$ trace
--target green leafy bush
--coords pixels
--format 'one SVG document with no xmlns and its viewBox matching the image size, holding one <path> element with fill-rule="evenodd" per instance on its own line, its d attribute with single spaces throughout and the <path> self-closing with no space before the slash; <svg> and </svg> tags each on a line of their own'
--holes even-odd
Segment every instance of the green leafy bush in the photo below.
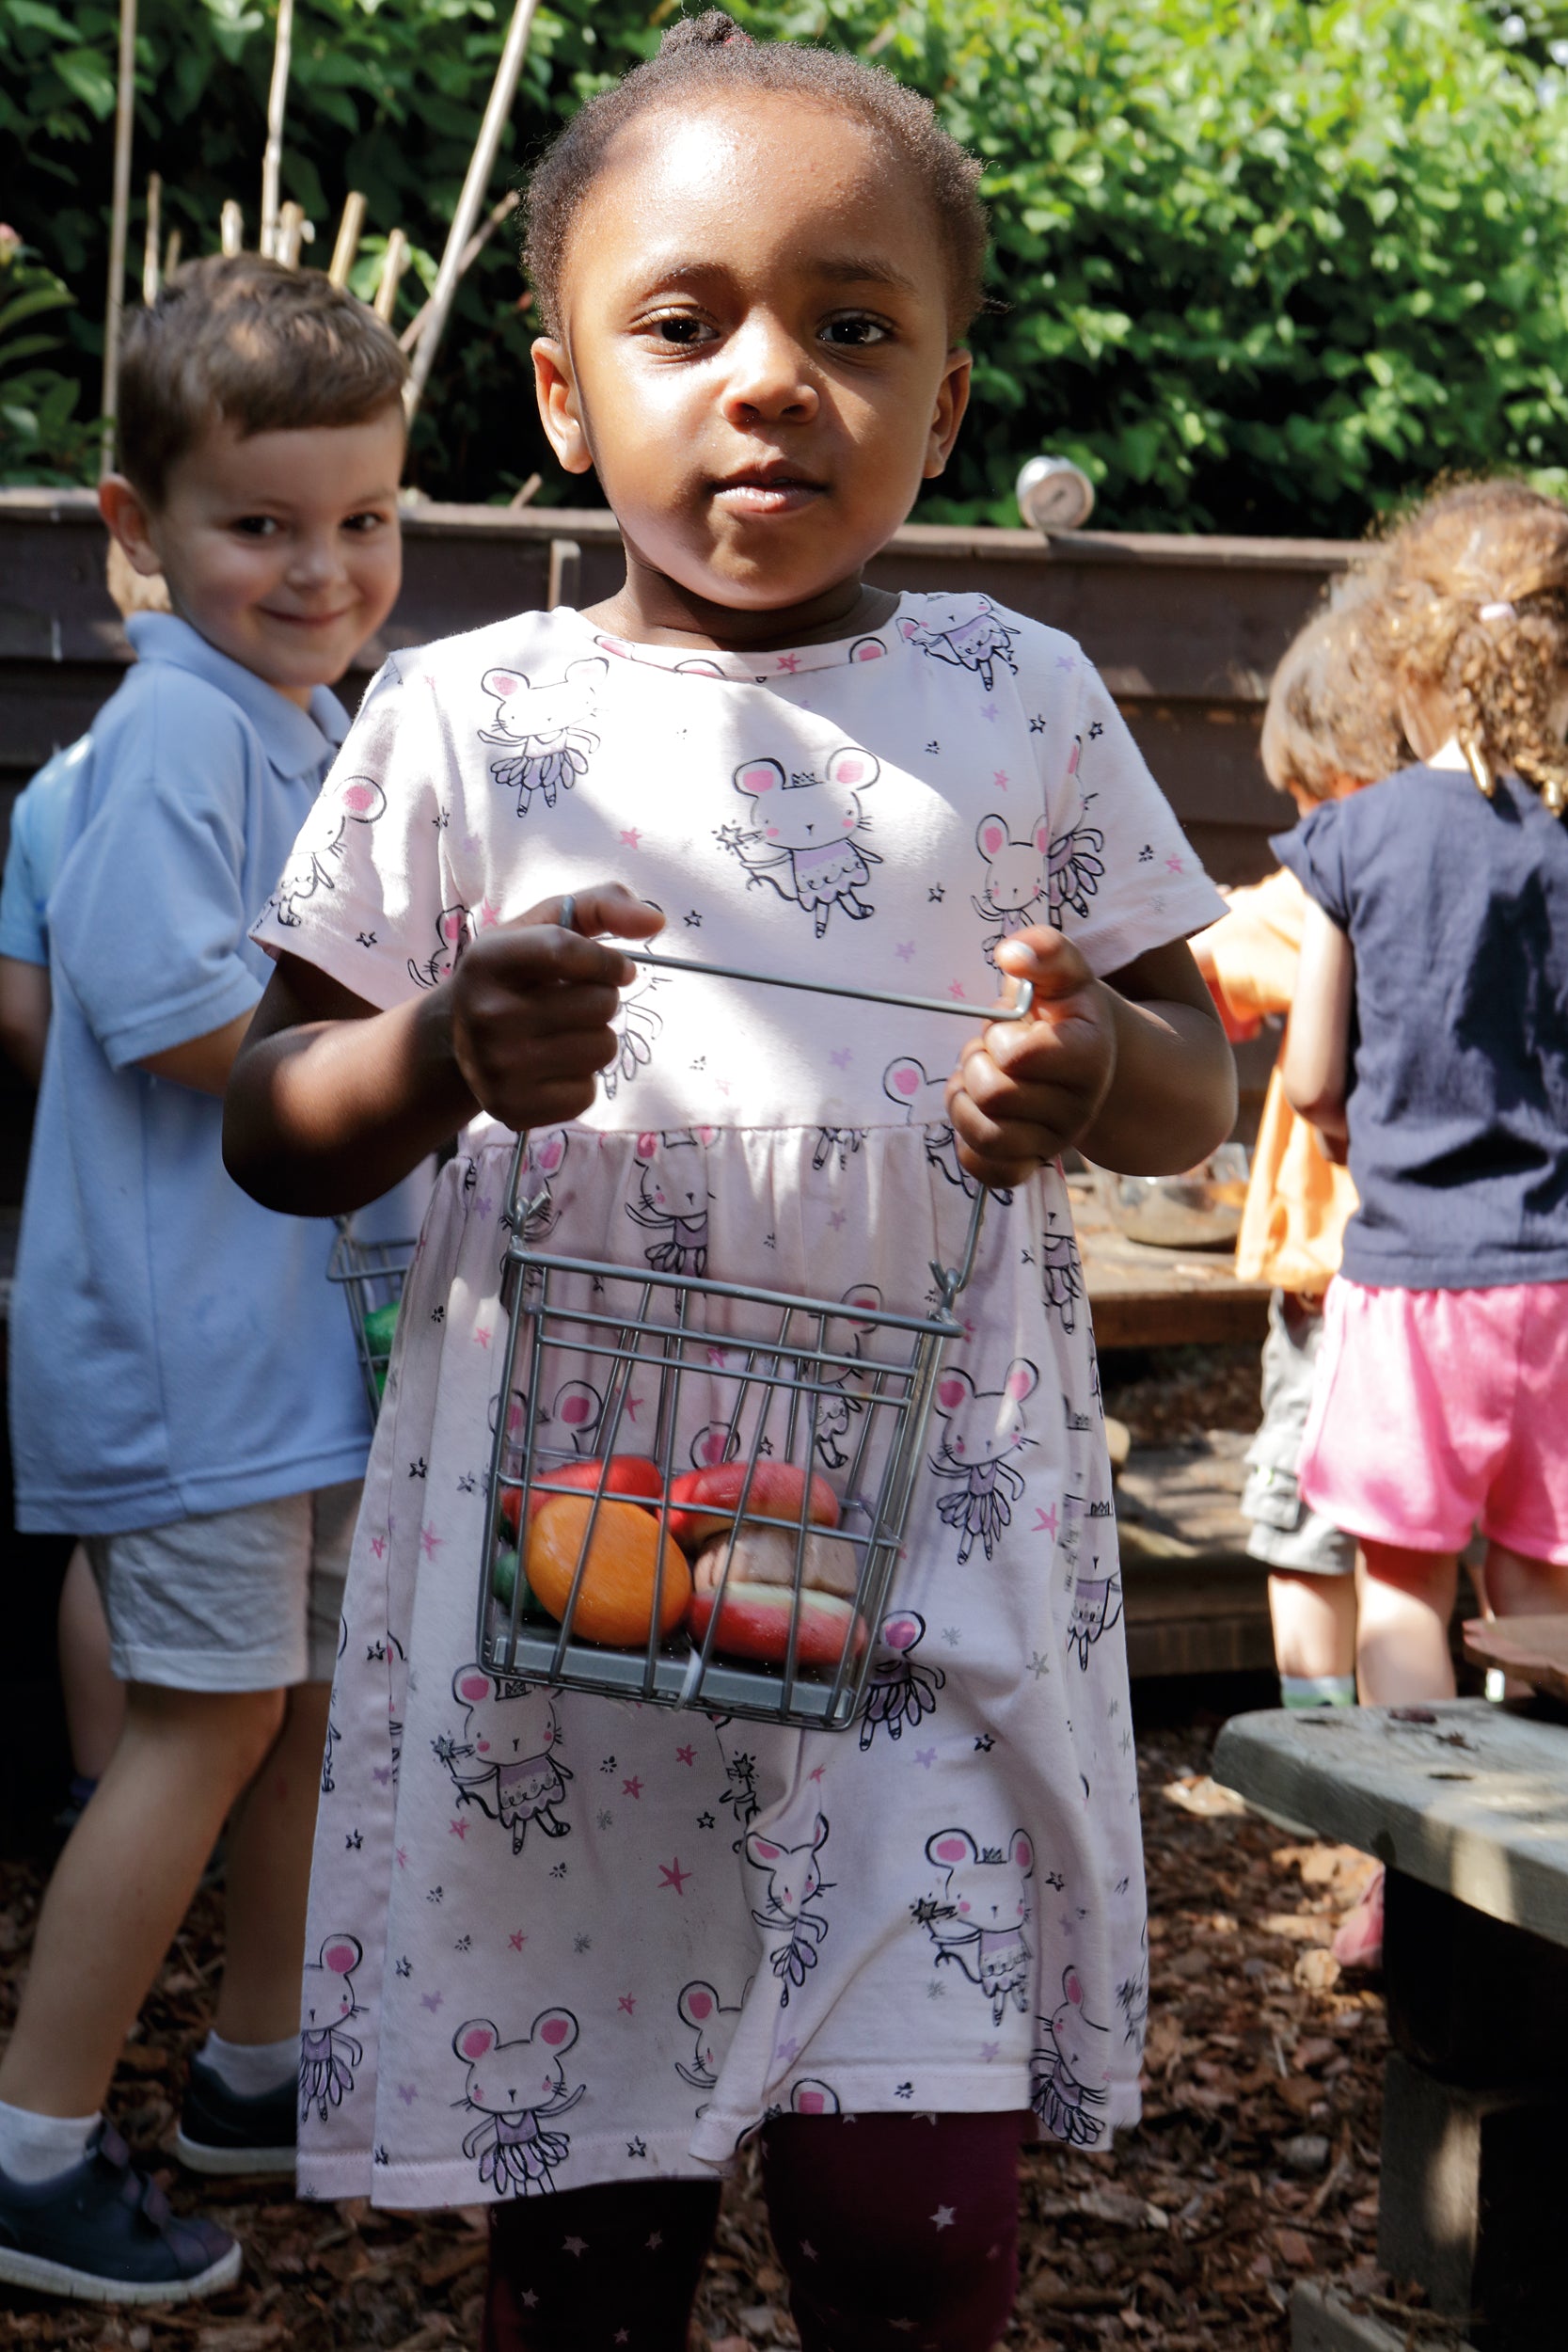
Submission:
<svg viewBox="0 0 1568 2352">
<path fill-rule="evenodd" d="M 828 40 L 869 55 L 933 96 L 952 128 L 983 157 L 996 228 L 995 311 L 976 326 L 976 402 L 950 474 L 922 510 L 933 519 L 1016 521 L 1010 485 L 1022 458 L 1045 446 L 1074 455 L 1098 483 L 1101 521 L 1136 528 L 1345 532 L 1438 469 L 1522 468 L 1551 483 L 1568 446 L 1568 97 L 1559 97 L 1544 12 L 1523 42 L 1497 12 L 1454 0 L 784 0 L 734 10 L 756 34 Z M 510 13 L 508 0 L 299 0 L 283 180 L 316 226 L 323 259 L 346 189 L 364 188 L 378 235 L 401 223 L 417 247 L 398 318 L 412 315 L 439 250 Z M 0 0 L 0 169 L 18 229 L 80 298 L 68 319 L 85 410 L 92 406 L 110 178 L 116 10 L 98 0 Z M 254 0 L 141 0 L 135 177 L 164 173 L 166 221 L 182 229 L 186 253 L 213 246 L 222 199 L 238 196 L 254 236 L 274 9 Z M 584 494 L 554 473 L 531 411 L 527 365 L 530 323 L 504 230 L 466 281 L 415 442 L 414 475 L 433 495 L 492 498 L 539 469 L 546 500 Z M 653 48 L 671 8 L 616 0 L 562 0 L 541 10 L 495 194 L 587 93 Z"/>
<path fill-rule="evenodd" d="M 17 484 L 59 485 L 84 478 L 95 453 L 95 436 L 75 414 L 80 387 L 71 375 L 37 364 L 43 355 L 58 352 L 62 338 L 36 324 L 50 313 L 71 309 L 72 298 L 67 288 L 33 258 L 13 228 L 0 222 L 0 480 Z"/>
</svg>

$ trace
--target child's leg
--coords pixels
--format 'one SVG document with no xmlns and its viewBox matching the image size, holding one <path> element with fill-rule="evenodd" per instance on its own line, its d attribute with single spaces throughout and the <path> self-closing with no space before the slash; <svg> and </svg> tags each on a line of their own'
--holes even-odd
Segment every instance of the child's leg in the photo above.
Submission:
<svg viewBox="0 0 1568 2352">
<path fill-rule="evenodd" d="M 1488 1544 L 1483 1573 L 1486 1604 L 1497 1617 L 1540 1614 L 1568 1613 L 1568 1564 L 1556 1564 L 1521 1553 L 1493 1539 Z"/>
<path fill-rule="evenodd" d="M 1455 1683 L 1448 1632 L 1457 1589 L 1457 1553 L 1419 1550 L 1365 1539 L 1362 1546 L 1364 1568 L 1358 1576 L 1357 1676 L 1362 1702 L 1386 1705 L 1453 1697 Z"/>
<path fill-rule="evenodd" d="M 1346 1702 L 1354 1695 L 1357 1613 L 1354 1576 L 1275 1570 L 1267 1582 L 1275 1657 L 1287 1705 L 1333 1703 L 1341 1692 Z M 1301 1686 L 1317 1686 L 1311 1696 Z"/>
<path fill-rule="evenodd" d="M 213 2025 L 215 2034 L 234 2044 L 273 2044 L 298 2032 L 300 1980 L 313 1833 L 330 1694 L 329 1685 L 312 1681 L 289 1690 L 283 1728 L 230 1820 L 226 1850 L 226 1960 Z"/>
<path fill-rule="evenodd" d="M 0 2067 L 0 2102 L 48 2116 L 87 2117 L 100 2109 L 125 2037 L 190 1901 L 226 1816 L 276 1739 L 284 1705 L 281 1692 L 212 1694 L 130 1684 L 125 1730 L 92 1801 L 66 1845 L 44 1899 L 15 2029 Z"/>
<path fill-rule="evenodd" d="M 768 2123 L 763 2138 L 763 2170 L 773 2238 L 791 2282 L 791 2306 L 804 2352 L 905 2352 L 915 2322 L 920 2344 L 945 2352 L 990 2352 L 1006 2330 L 1017 2286 L 1018 2153 L 1029 2118 L 1026 2113 L 784 2117 Z"/>
<path fill-rule="evenodd" d="M 490 2208 L 490 2260 L 480 2352 L 597 2352 L 624 2342 L 644 2352 L 686 2352 L 692 2304 L 718 2217 L 721 2187 L 716 2181 L 657 2180 L 609 2184 Z"/>
<path fill-rule="evenodd" d="M 61 1590 L 57 1621 L 58 1658 L 71 1755 L 75 1774 L 85 1782 L 100 1780 L 119 1741 L 125 1719 L 125 1686 L 112 1672 L 107 1621 L 85 1548 L 79 1544 L 72 1550 Z"/>
</svg>

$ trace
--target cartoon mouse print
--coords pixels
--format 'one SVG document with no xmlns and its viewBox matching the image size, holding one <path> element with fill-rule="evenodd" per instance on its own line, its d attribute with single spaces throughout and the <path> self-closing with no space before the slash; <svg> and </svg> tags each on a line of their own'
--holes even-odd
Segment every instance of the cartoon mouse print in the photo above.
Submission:
<svg viewBox="0 0 1568 2352">
<path fill-rule="evenodd" d="M 703 1142 L 693 1130 L 668 1134 L 640 1133 L 635 1146 L 639 1198 L 626 1203 L 626 1214 L 654 1238 L 643 1253 L 650 1266 L 668 1273 L 703 1275 L 706 1269 L 708 1236 L 708 1200 Z"/>
<path fill-rule="evenodd" d="M 521 671 L 492 667 L 481 681 L 482 690 L 499 705 L 493 724 L 480 731 L 480 741 L 505 747 L 506 755 L 489 763 L 492 779 L 503 788 L 516 787 L 518 818 L 526 817 L 536 792 L 553 809 L 559 792 L 568 790 L 585 771 L 600 739 L 583 722 L 596 715 L 595 691 L 608 673 L 609 662 L 597 656 L 570 662 L 562 680 L 535 687 Z"/>
<path fill-rule="evenodd" d="M 536 1823 L 543 1836 L 556 1840 L 568 1835 L 572 1824 L 556 1817 L 572 1775 L 556 1756 L 561 1727 L 552 1692 L 515 1677 L 494 1675 L 475 1664 L 459 1668 L 451 1680 L 453 1696 L 466 1712 L 461 1739 L 440 1739 L 432 1744 L 455 1784 L 459 1807 L 476 1804 L 483 1813 L 511 1832 L 513 1854 L 522 1853 L 530 1824 Z"/>
<path fill-rule="evenodd" d="M 1040 1255 L 1042 1297 L 1048 1310 L 1057 1315 L 1065 1332 L 1071 1334 L 1076 1327 L 1078 1302 L 1084 1296 L 1082 1267 L 1070 1224 L 1063 1231 L 1054 1231 L 1057 1211 L 1047 1211 L 1047 1229 L 1041 1235 Z"/>
<path fill-rule="evenodd" d="M 895 1611 L 882 1619 L 863 1708 L 859 1742 L 862 1751 L 871 1748 L 878 1729 L 885 1728 L 891 1741 L 899 1741 L 906 1724 L 913 1730 L 936 1708 L 936 1693 L 945 1686 L 945 1673 L 939 1667 L 916 1664 L 913 1654 L 926 1635 L 926 1619 L 915 1611 Z"/>
<path fill-rule="evenodd" d="M 955 1367 L 942 1373 L 937 1384 L 934 1409 L 945 1425 L 930 1466 L 938 1477 L 961 1482 L 955 1492 L 943 1494 L 937 1503 L 942 1522 L 960 1531 L 958 1563 L 965 1564 L 978 1536 L 989 1562 L 1026 1483 L 1007 1457 L 1037 1442 L 1028 1436 L 1024 1405 L 1037 1385 L 1037 1369 L 1024 1358 L 1011 1363 L 1000 1391 L 977 1391 L 968 1374 Z"/>
<path fill-rule="evenodd" d="M 816 1392 L 816 1446 L 817 1454 L 826 1469 L 840 1470 L 847 1465 L 851 1457 L 843 1445 L 854 1419 L 864 1412 L 864 1399 L 850 1392 L 849 1383 L 861 1376 L 856 1363 L 825 1363 L 814 1373 Z M 877 1327 L 874 1323 L 834 1318 L 827 1327 L 827 1346 L 833 1355 L 860 1359 L 867 1340 Z M 881 1293 L 876 1285 L 859 1283 L 842 1295 L 846 1305 L 864 1311 L 881 1308 Z"/>
<path fill-rule="evenodd" d="M 525 1154 L 525 1171 L 532 1183 L 523 1214 L 521 1239 L 527 1247 L 535 1248 L 547 1239 L 559 1222 L 563 1204 L 556 1200 L 553 1186 L 568 1156 L 570 1138 L 564 1127 L 531 1131 Z M 509 1211 L 503 1210 L 500 1222 L 511 1231 L 515 1223 Z M 465 1180 L 465 1199 L 470 1189 Z"/>
<path fill-rule="evenodd" d="M 1077 1650 L 1080 1668 L 1087 1671 L 1090 1647 L 1119 1620 L 1122 1605 L 1122 1581 L 1117 1574 L 1101 1575 L 1098 1556 L 1092 1557 L 1092 1574 L 1074 1578 L 1072 1606 L 1067 1630 L 1068 1645 Z"/>
<path fill-rule="evenodd" d="M 897 626 L 904 639 L 928 657 L 977 673 L 988 693 L 994 688 L 994 667 L 999 661 L 1016 675 L 1017 665 L 1010 653 L 1014 635 L 998 618 L 989 599 L 982 596 L 974 598 L 975 610 L 967 619 L 957 620 L 942 630 L 910 617 L 901 618 Z"/>
<path fill-rule="evenodd" d="M 324 1938 L 316 1963 L 305 1962 L 299 2069 L 300 2117 L 303 2122 L 313 2104 L 323 2123 L 327 2121 L 329 2107 L 338 2107 L 354 2089 L 355 2071 L 363 2059 L 362 2044 L 346 2030 L 347 2023 L 361 2012 L 356 1999 L 353 1977 L 363 1957 L 363 1947 L 354 1935 L 336 1932 Z"/>
<path fill-rule="evenodd" d="M 654 1046 L 663 1028 L 663 1020 L 649 999 L 666 983 L 665 977 L 655 972 L 622 997 L 619 1015 L 611 1025 L 617 1043 L 616 1058 L 599 1073 L 606 1100 L 614 1101 L 622 1082 L 629 1084 L 651 1064 Z"/>
<path fill-rule="evenodd" d="M 972 1200 L 978 1188 L 976 1180 L 965 1173 L 958 1158 L 955 1133 L 945 1117 L 945 1074 L 929 1078 L 922 1062 L 911 1057 L 899 1057 L 888 1065 L 882 1079 L 882 1089 L 887 1098 L 904 1110 L 908 1124 L 923 1126 L 927 1162 L 949 1183 Z M 1009 1192 L 996 1192 L 991 1199 L 1006 1204 L 1012 1199 Z"/>
<path fill-rule="evenodd" d="M 331 1794 L 335 1791 L 334 1756 L 336 1748 L 343 1736 L 336 1719 L 336 1710 L 340 1700 L 336 1673 L 329 1692 L 328 1709 L 324 1748 L 320 1789 L 323 1796 Z M 346 1649 L 347 1634 L 346 1619 L 341 1617 L 337 1659 L 340 1669 Z"/>
<path fill-rule="evenodd" d="M 467 943 L 467 908 L 459 902 L 441 910 L 436 926 L 436 948 L 420 962 L 409 958 L 407 967 L 411 978 L 421 988 L 433 989 L 451 977 Z"/>
<path fill-rule="evenodd" d="M 981 818 L 974 842 L 989 870 L 981 895 L 971 898 L 975 911 L 990 927 L 983 946 L 987 961 L 995 966 L 995 949 L 1003 941 L 1029 928 L 1033 909 L 1048 897 L 1046 861 L 1050 846 L 1048 823 L 1042 818 L 1026 841 L 1014 840 L 1003 817 L 993 814 Z"/>
<path fill-rule="evenodd" d="M 770 1966 L 781 1986 L 781 2008 L 788 2008 L 792 1988 L 800 1989 L 816 1963 L 830 1923 L 820 1910 L 812 1909 L 813 1899 L 827 1890 L 817 1858 L 829 1836 L 829 1820 L 818 1813 L 809 1841 L 790 1848 L 753 1829 L 745 1836 L 744 1850 L 748 1864 L 768 1874 L 768 1883 L 763 1908 L 752 1910 L 752 1921 L 766 1931 L 782 1937 L 770 1952 Z"/>
<path fill-rule="evenodd" d="M 856 838 L 870 829 L 859 797 L 878 781 L 879 762 L 863 749 L 847 745 L 834 749 L 824 764 L 825 782 L 807 771 L 789 775 L 775 758 L 744 762 L 734 774 L 734 788 L 753 804 L 757 831 L 725 828 L 720 837 L 756 880 L 767 879 L 783 898 L 814 914 L 816 936 L 823 937 L 835 905 L 852 921 L 866 920 L 876 910 L 858 895 L 870 882 L 869 867 L 882 861 Z"/>
<path fill-rule="evenodd" d="M 585 2094 L 586 2083 L 568 2093 L 562 2059 L 578 2040 L 578 2021 L 568 2009 L 549 2009 L 538 2014 L 529 2034 L 504 2043 L 496 2026 L 487 2019 L 471 2019 L 458 2027 L 452 2039 L 452 2051 L 467 2066 L 466 2094 L 456 2104 L 482 2118 L 461 2143 L 466 2158 L 479 2158 L 479 2181 L 501 2197 L 546 2193 L 555 2187 L 553 2176 L 571 2153 L 568 2135 L 543 2127 L 571 2110 Z"/>
<path fill-rule="evenodd" d="M 727 2046 L 736 2018 L 741 2014 L 746 1994 L 734 2007 L 722 2004 L 716 1989 L 708 1982 L 697 1979 L 682 1987 L 676 2005 L 681 2021 L 696 2035 L 693 2059 L 689 2064 L 676 2060 L 676 2073 L 686 2082 L 705 2094 L 715 2090 L 722 2054 L 721 2042 Z M 706 2100 L 695 2110 L 699 2119 L 705 2111 Z"/>
<path fill-rule="evenodd" d="M 799 2115 L 836 2115 L 842 2112 L 840 2097 L 831 2086 L 818 2078 L 800 2078 L 790 2087 L 789 2112 Z"/>
<path fill-rule="evenodd" d="M 1087 2017 L 1082 1982 L 1075 1968 L 1069 1965 L 1062 1977 L 1064 1998 L 1050 2019 L 1037 2020 L 1045 2037 L 1031 2056 L 1032 2106 L 1048 2132 L 1073 2146 L 1090 2147 L 1101 2137 L 1105 2127 L 1103 2116 L 1094 2112 L 1108 2101 L 1110 2030 Z"/>
<path fill-rule="evenodd" d="M 541 1406 L 534 1431 L 535 1463 L 539 1468 L 546 1459 L 562 1459 L 568 1450 L 578 1457 L 591 1452 L 594 1435 L 604 1410 L 602 1395 L 588 1382 L 574 1380 L 561 1384 L 549 1407 Z M 527 1441 L 529 1401 L 526 1391 L 515 1387 L 508 1401 L 506 1444 L 502 1467 L 507 1476 L 519 1476 Z M 493 1432 L 499 1398 L 491 1400 L 488 1416 Z"/>
<path fill-rule="evenodd" d="M 297 908 L 321 891 L 331 893 L 337 889 L 348 849 L 350 825 L 372 825 L 384 814 L 387 803 L 384 790 L 374 779 L 362 775 L 330 778 L 312 812 L 308 837 L 286 865 L 271 904 L 279 924 L 293 929 L 301 923 Z"/>
<path fill-rule="evenodd" d="M 1015 1830 L 1006 1848 L 980 1847 L 965 1828 L 956 1826 L 934 1834 L 926 1843 L 927 1859 L 945 1874 L 940 1895 L 916 1906 L 916 1912 L 938 1947 L 936 1967 L 954 1962 L 991 2004 L 992 2024 L 1001 2025 L 1009 1998 L 1020 2011 L 1026 2010 L 1030 1947 L 1022 1931 L 1031 1915 L 1027 1885 L 1034 1869 L 1034 1848 L 1025 1831 Z"/>
<path fill-rule="evenodd" d="M 1077 820 L 1071 828 L 1050 842 L 1047 853 L 1047 882 L 1050 923 L 1057 930 L 1063 929 L 1063 907 L 1069 908 L 1082 920 L 1088 919 L 1088 900 L 1097 895 L 1105 869 L 1101 853 L 1104 848 L 1103 833 L 1089 821 L 1088 809 L 1093 794 L 1083 799 Z M 1075 740 L 1068 764 L 1069 777 L 1077 776 L 1082 746 L 1082 738 Z"/>
</svg>

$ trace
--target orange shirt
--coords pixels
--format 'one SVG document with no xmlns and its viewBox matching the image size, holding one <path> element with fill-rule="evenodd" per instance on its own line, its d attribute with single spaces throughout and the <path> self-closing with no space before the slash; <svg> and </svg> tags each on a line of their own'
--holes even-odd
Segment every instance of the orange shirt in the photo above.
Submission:
<svg viewBox="0 0 1568 2352">
<path fill-rule="evenodd" d="M 1344 1230 L 1358 1202 L 1348 1171 L 1324 1158 L 1308 1125 L 1290 1106 L 1276 1065 L 1267 1090 L 1236 1250 L 1237 1273 L 1297 1293 L 1321 1294 L 1338 1268 Z M 1231 1029 L 1243 1035 L 1267 1014 L 1290 1011 L 1307 900 L 1299 882 L 1282 867 L 1260 883 L 1227 893 L 1228 914 L 1191 942 Z"/>
</svg>

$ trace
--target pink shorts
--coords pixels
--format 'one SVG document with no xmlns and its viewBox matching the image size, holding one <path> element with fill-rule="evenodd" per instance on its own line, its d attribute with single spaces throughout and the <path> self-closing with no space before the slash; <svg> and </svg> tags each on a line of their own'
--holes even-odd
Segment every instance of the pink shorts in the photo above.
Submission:
<svg viewBox="0 0 1568 2352">
<path fill-rule="evenodd" d="M 1314 1509 L 1357 1537 L 1414 1549 L 1452 1552 L 1468 1543 L 1474 1529 L 1524 1556 L 1561 1565 L 1568 1555 L 1568 1282 L 1451 1290 L 1365 1289 L 1340 1277 L 1329 1286 L 1315 1388 L 1298 1467 L 1299 1489 Z"/>
</svg>

